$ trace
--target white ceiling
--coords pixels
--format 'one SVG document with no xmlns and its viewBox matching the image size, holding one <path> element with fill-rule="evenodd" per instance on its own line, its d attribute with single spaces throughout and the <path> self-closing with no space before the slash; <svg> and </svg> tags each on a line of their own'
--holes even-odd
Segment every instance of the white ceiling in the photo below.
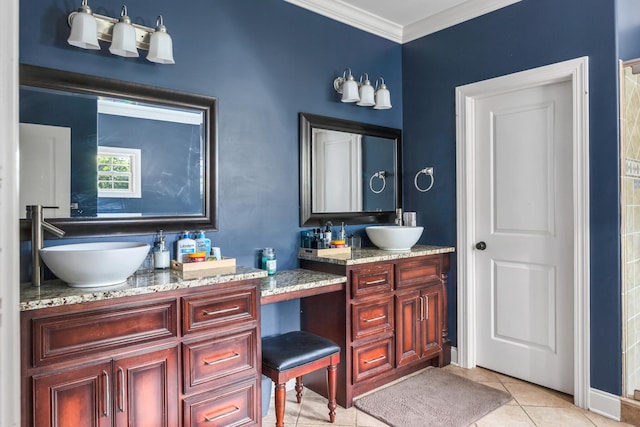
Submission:
<svg viewBox="0 0 640 427">
<path fill-rule="evenodd" d="M 476 17 L 515 3 L 522 0 L 284 0 L 291 3 L 344 23 L 399 43 L 405 43 Z"/>
</svg>

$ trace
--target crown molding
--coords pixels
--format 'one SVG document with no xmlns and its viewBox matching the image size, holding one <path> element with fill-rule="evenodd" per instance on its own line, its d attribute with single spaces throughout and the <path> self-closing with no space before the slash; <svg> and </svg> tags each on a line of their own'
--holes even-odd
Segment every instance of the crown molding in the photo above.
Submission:
<svg viewBox="0 0 640 427">
<path fill-rule="evenodd" d="M 521 1 L 522 0 L 468 0 L 463 3 L 405 26 L 395 23 L 363 10 L 337 0 L 284 0 L 287 2 L 343 23 L 401 44 L 405 43 L 496 10 Z"/>
<path fill-rule="evenodd" d="M 403 30 L 403 34 L 402 43 L 406 43 L 441 30 L 475 18 L 521 1 L 522 0 L 468 0 L 463 3 L 413 23 L 405 26 Z"/>
<path fill-rule="evenodd" d="M 332 19 L 401 44 L 402 42 L 403 26 L 395 23 L 363 10 L 338 1 L 328 0 L 284 0 L 287 2 L 301 7 Z"/>
</svg>

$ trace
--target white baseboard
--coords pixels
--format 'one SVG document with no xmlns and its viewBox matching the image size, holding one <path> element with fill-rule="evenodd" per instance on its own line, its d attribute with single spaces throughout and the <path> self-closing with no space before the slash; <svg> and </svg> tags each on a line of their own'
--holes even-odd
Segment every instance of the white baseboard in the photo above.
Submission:
<svg viewBox="0 0 640 427">
<path fill-rule="evenodd" d="M 451 364 L 457 366 L 458 366 L 458 352 L 457 347 L 453 347 L 452 345 L 451 350 Z"/>
<path fill-rule="evenodd" d="M 597 389 L 591 388 L 589 394 L 589 410 L 600 415 L 619 421 L 621 418 L 621 404 L 620 397 Z"/>
</svg>

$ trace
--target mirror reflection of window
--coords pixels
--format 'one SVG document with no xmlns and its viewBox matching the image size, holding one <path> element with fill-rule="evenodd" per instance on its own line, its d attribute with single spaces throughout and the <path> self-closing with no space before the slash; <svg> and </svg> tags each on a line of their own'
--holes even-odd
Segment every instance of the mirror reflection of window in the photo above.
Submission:
<svg viewBox="0 0 640 427">
<path fill-rule="evenodd" d="M 117 147 L 98 146 L 97 167 L 97 183 L 98 197 L 111 198 L 123 197 L 130 198 L 141 198 L 141 150 Z"/>
</svg>

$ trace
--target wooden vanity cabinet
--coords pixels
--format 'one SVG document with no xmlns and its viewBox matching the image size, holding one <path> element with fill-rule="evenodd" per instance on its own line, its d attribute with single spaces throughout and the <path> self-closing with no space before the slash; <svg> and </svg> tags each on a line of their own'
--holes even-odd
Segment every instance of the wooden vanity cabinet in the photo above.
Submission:
<svg viewBox="0 0 640 427">
<path fill-rule="evenodd" d="M 446 274 L 449 269 L 449 254 L 438 254 L 393 260 L 350 265 L 300 259 L 301 268 L 347 275 L 347 290 L 338 297 L 333 294 L 310 297 L 301 300 L 301 325 L 303 329 L 332 339 L 341 346 L 344 356 L 338 370 L 338 403 L 344 407 L 350 407 L 354 397 L 429 365 L 442 366 L 450 362 L 450 347 L 448 343 L 446 321 Z M 325 380 L 322 374 L 315 373 L 305 377 L 305 383 L 316 392 L 324 394 Z"/>
<path fill-rule="evenodd" d="M 248 280 L 187 289 L 33 310 L 21 311 L 22 379 L 22 426 L 89 426 L 112 427 L 127 426 L 160 427 L 212 425 L 260 426 L 261 407 L 259 366 L 260 346 L 258 280 Z"/>
<path fill-rule="evenodd" d="M 39 426 L 168 426 L 175 425 L 178 419 L 177 405 L 169 405 L 169 402 L 177 402 L 177 347 L 173 346 L 169 348 L 67 370 L 33 377 L 34 397 L 34 425 Z"/>
</svg>

